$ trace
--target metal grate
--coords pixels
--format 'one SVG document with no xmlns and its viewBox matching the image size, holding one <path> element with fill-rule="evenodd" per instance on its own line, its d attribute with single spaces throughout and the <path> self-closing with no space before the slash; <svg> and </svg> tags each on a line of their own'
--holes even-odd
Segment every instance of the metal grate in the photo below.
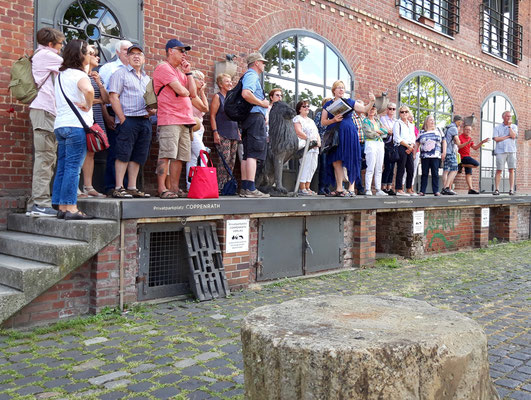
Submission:
<svg viewBox="0 0 531 400">
<path fill-rule="evenodd" d="M 176 268 L 185 258 L 183 251 L 183 231 L 171 231 L 169 232 L 152 232 L 150 236 L 149 273 L 149 287 L 153 287 L 187 282 L 187 272 L 185 268 Z"/>
<path fill-rule="evenodd" d="M 459 0 L 395 0 L 395 6 L 399 8 L 400 15 L 407 18 L 417 21 L 429 26 L 442 33 L 452 36 L 459 32 L 459 11 L 460 9 Z"/>
<path fill-rule="evenodd" d="M 146 300 L 180 295 L 189 293 L 188 264 L 186 258 L 186 247 L 183 230 L 183 224 L 147 224 L 139 226 L 139 273 L 136 279 L 138 292 L 138 300 Z"/>
<path fill-rule="evenodd" d="M 511 14 L 510 12 L 501 13 L 485 4 L 480 4 L 480 40 L 483 50 L 510 62 L 514 64 L 518 61 L 522 61 L 522 45 L 523 27 L 514 19 L 510 18 Z"/>
</svg>

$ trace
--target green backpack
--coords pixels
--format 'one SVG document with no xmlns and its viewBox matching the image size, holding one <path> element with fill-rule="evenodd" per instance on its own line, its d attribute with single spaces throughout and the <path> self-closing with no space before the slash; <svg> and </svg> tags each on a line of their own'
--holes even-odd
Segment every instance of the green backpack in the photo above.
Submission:
<svg viewBox="0 0 531 400">
<path fill-rule="evenodd" d="M 13 63 L 10 71 L 11 77 L 8 87 L 10 89 L 11 93 L 16 99 L 25 104 L 29 104 L 35 99 L 42 84 L 38 88 L 35 82 L 32 72 L 32 57 L 25 55 Z M 43 81 L 43 85 L 49 77 L 49 76 Z M 37 50 L 34 55 L 39 51 Z"/>
</svg>

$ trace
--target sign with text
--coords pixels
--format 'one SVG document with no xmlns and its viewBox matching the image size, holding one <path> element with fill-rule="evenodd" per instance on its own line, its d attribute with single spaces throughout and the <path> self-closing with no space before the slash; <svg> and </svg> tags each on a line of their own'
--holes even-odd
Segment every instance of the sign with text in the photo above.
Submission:
<svg viewBox="0 0 531 400">
<path fill-rule="evenodd" d="M 414 211 L 413 214 L 413 234 L 423 234 L 424 232 L 424 211 Z"/>
<path fill-rule="evenodd" d="M 225 253 L 232 253 L 248 251 L 249 247 L 249 219 L 240 219 L 236 220 L 226 220 L 225 239 Z"/>
<path fill-rule="evenodd" d="M 482 228 L 487 227 L 489 227 L 490 221 L 490 208 L 482 208 L 481 211 L 481 226 Z"/>
</svg>

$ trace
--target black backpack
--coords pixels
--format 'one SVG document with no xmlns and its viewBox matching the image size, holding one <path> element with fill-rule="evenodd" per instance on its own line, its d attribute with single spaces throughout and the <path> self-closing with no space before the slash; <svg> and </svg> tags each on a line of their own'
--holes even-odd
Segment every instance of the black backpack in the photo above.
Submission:
<svg viewBox="0 0 531 400">
<path fill-rule="evenodd" d="M 234 121 L 241 122 L 245 120 L 249 116 L 251 109 L 253 105 L 249 103 L 242 97 L 243 80 L 245 73 L 234 88 L 227 92 L 224 103 L 224 111 L 228 118 Z"/>
</svg>

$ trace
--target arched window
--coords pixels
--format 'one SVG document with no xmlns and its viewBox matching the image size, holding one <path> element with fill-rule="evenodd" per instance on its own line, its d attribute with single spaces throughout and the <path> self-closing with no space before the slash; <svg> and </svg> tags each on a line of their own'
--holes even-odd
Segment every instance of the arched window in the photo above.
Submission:
<svg viewBox="0 0 531 400">
<path fill-rule="evenodd" d="M 433 114 L 435 118 L 437 126 L 441 128 L 451 123 L 453 110 L 453 102 L 449 94 L 443 85 L 433 76 L 426 73 L 418 73 L 412 77 L 408 77 L 399 87 L 399 104 L 408 106 L 412 110 L 417 127 L 421 127 L 427 115 Z"/>
<path fill-rule="evenodd" d="M 353 72 L 335 47 L 323 38 L 313 33 L 298 30 L 283 33 L 274 37 L 262 47 L 261 52 L 268 61 L 264 75 L 264 88 L 267 94 L 274 87 L 283 88 L 284 100 L 294 106 L 299 100 L 308 99 L 314 107 L 319 107 L 323 99 L 331 96 L 330 90 L 333 82 L 339 79 L 345 83 L 346 97 L 353 97 Z"/>
<path fill-rule="evenodd" d="M 95 0 L 76 0 L 67 9 L 59 25 L 65 35 L 67 41 L 74 39 L 82 39 L 97 45 L 100 56 L 100 62 L 104 63 L 111 59 L 115 53 L 115 45 L 122 37 L 120 25 L 116 17 L 111 10 L 100 2 Z"/>
<path fill-rule="evenodd" d="M 484 101 L 481 111 L 481 132 L 480 139 L 489 138 L 491 140 L 482 145 L 480 156 L 480 191 L 494 191 L 494 180 L 496 169 L 495 157 L 494 153 L 495 143 L 492 139 L 495 126 L 503 123 L 502 114 L 506 111 L 510 111 L 513 116 L 513 123 L 517 124 L 517 119 L 515 110 L 511 103 L 503 93 L 493 93 Z M 499 190 L 503 192 L 509 191 L 508 172 L 505 164 L 502 174 Z"/>
</svg>

